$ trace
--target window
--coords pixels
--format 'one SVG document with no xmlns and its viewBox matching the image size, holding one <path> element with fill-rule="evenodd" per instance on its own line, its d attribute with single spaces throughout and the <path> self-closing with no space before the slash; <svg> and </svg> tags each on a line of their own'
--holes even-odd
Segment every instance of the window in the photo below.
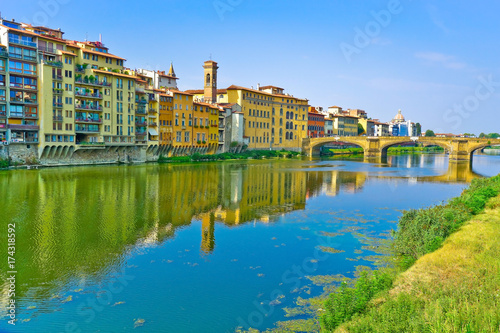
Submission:
<svg viewBox="0 0 500 333">
<path fill-rule="evenodd" d="M 65 77 L 70 78 L 72 78 L 72 71 L 68 70 L 65 70 Z"/>
<path fill-rule="evenodd" d="M 185 132 L 185 142 L 190 142 L 190 132 Z"/>
<path fill-rule="evenodd" d="M 177 142 L 181 142 L 182 131 L 181 133 L 181 131 L 177 131 L 176 134 L 176 140 Z"/>
</svg>

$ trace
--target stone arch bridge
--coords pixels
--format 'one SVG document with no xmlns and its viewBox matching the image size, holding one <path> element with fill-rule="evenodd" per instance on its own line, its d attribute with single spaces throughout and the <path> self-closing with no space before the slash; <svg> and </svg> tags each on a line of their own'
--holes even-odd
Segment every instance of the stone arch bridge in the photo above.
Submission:
<svg viewBox="0 0 500 333">
<path fill-rule="evenodd" d="M 378 158 L 386 156 L 388 147 L 409 143 L 421 143 L 427 145 L 436 145 L 444 148 L 449 154 L 449 161 L 472 161 L 473 151 L 492 145 L 500 145 L 500 139 L 459 138 L 433 137 L 396 137 L 392 136 L 386 137 L 346 136 L 341 137 L 337 136 L 331 137 L 311 138 L 303 139 L 302 148 L 304 153 L 308 156 L 318 156 L 320 153 L 320 148 L 324 145 L 332 143 L 350 143 L 361 147 L 364 151 L 365 158 Z"/>
</svg>

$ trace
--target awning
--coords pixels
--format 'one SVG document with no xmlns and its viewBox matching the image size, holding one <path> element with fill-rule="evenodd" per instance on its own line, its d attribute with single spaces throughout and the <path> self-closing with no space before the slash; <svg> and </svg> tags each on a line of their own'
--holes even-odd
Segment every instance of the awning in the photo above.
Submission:
<svg viewBox="0 0 500 333">
<path fill-rule="evenodd" d="M 148 129 L 150 135 L 154 136 L 158 136 L 158 134 L 156 130 L 154 129 L 150 129 L 152 128 Z"/>
</svg>

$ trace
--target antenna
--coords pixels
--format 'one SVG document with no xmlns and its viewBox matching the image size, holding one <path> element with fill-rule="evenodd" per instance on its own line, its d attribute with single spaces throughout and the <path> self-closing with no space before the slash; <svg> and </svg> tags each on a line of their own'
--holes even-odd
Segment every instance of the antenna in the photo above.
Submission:
<svg viewBox="0 0 500 333">
<path fill-rule="evenodd" d="M 85 38 L 85 42 L 89 41 L 88 40 L 88 32 L 86 32 Z"/>
<path fill-rule="evenodd" d="M 102 34 L 99 34 L 99 42 L 102 43 Z"/>
</svg>

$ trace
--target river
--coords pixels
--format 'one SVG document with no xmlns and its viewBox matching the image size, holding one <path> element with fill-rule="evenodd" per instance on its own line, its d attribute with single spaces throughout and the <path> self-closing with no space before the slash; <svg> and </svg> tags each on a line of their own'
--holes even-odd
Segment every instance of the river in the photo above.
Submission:
<svg viewBox="0 0 500 333">
<path fill-rule="evenodd" d="M 465 166 L 449 167 L 447 156 L 442 154 L 388 156 L 388 163 L 372 164 L 356 160 L 323 159 L 311 160 L 274 160 L 189 164 L 74 167 L 33 170 L 0 171 L 0 212 L 2 220 L 0 262 L 3 294 L 1 300 L 2 310 L 7 306 L 7 223 L 16 223 L 16 326 L 9 325 L 3 311 L 0 326 L 1 332 L 234 332 L 235 328 L 252 326 L 261 330 L 272 327 L 275 322 L 286 319 L 284 308 L 292 308 L 297 301 L 322 294 L 324 285 L 311 283 L 315 276 L 340 274 L 352 278 L 357 266 L 374 267 L 373 256 L 378 253 L 369 238 L 388 239 L 402 210 L 433 205 L 458 195 L 473 178 L 495 175 L 500 172 L 500 156 L 475 155 L 472 170 Z"/>
</svg>

